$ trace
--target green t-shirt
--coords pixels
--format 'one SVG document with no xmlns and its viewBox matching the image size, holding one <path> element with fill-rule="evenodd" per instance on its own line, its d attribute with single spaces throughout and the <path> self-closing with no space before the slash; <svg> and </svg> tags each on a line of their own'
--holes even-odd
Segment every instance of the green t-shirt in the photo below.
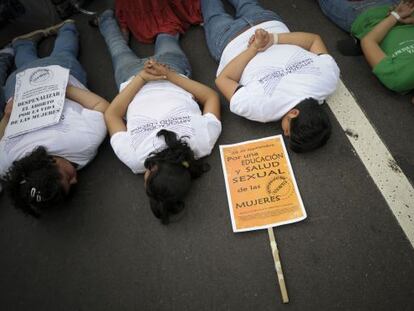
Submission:
<svg viewBox="0 0 414 311">
<path fill-rule="evenodd" d="M 398 24 L 392 28 L 383 40 L 380 45 L 386 56 L 383 60 L 373 68 L 373 72 L 386 87 L 397 92 L 405 92 L 414 89 L 414 25 Z M 379 6 L 365 11 L 359 15 L 352 25 L 351 31 L 354 36 L 361 39 L 388 15 L 389 6 Z"/>
</svg>

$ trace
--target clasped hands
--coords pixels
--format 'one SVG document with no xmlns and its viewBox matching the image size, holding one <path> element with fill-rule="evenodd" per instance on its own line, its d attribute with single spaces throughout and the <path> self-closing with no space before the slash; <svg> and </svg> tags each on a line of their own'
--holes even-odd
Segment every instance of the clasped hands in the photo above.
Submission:
<svg viewBox="0 0 414 311">
<path fill-rule="evenodd" d="M 160 63 L 153 59 L 150 59 L 146 61 L 144 65 L 144 69 L 139 72 L 138 76 L 146 82 L 151 81 L 161 80 L 165 80 L 168 78 L 168 74 L 172 72 L 172 71 L 167 65 L 163 64 Z"/>
<path fill-rule="evenodd" d="M 250 37 L 248 44 L 248 48 L 252 48 L 258 52 L 260 52 L 264 51 L 272 45 L 274 44 L 274 38 L 273 34 L 270 33 L 263 29 L 258 29 L 254 32 L 256 33 Z"/>
<path fill-rule="evenodd" d="M 399 22 L 405 24 L 414 24 L 414 17 L 412 16 L 414 12 L 414 0 L 402 0 L 397 6 L 393 7 L 392 7 L 390 11 L 395 11 L 400 17 L 400 18 Z"/>
</svg>

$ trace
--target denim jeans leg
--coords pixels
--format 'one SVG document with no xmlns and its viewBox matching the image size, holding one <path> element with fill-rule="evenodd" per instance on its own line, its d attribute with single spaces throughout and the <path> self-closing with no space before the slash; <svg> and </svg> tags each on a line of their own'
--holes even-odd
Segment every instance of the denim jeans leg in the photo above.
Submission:
<svg viewBox="0 0 414 311">
<path fill-rule="evenodd" d="M 221 0 L 201 0 L 201 8 L 204 21 L 204 27 L 207 45 L 211 54 L 216 61 L 219 61 L 222 52 L 225 46 L 222 46 L 222 42 L 221 38 L 225 37 L 227 32 L 231 29 L 234 22 L 234 18 L 227 13 L 226 13 Z"/>
<path fill-rule="evenodd" d="M 258 2 L 257 0 L 228 0 L 234 7 L 236 11 L 236 18 L 242 18 L 248 21 L 251 26 L 255 25 L 262 22 L 274 20 L 278 21 L 282 21 L 282 19 L 279 15 L 272 11 L 264 9 Z"/>
<path fill-rule="evenodd" d="M 354 1 L 356 2 L 345 0 L 318 0 L 321 9 L 326 16 L 339 27 L 348 32 L 352 31 L 351 30 L 352 24 L 358 16 L 360 14 L 367 9 L 378 6 L 385 5 L 393 5 L 397 4 L 400 0 L 372 0 Z"/>
<path fill-rule="evenodd" d="M 37 51 L 37 47 L 35 43 L 33 41 L 29 40 L 21 39 L 23 40 L 18 40 L 13 43 L 13 47 L 15 52 L 15 60 L 16 68 L 18 69 L 23 66 L 38 59 Z"/>
<path fill-rule="evenodd" d="M 145 60 L 137 57 L 127 44 L 122 35 L 112 10 L 106 10 L 99 18 L 99 28 L 101 33 L 104 38 L 111 56 L 116 82 L 118 87 L 124 82 L 141 70 L 143 68 Z"/>
<path fill-rule="evenodd" d="M 61 66 L 69 69 L 71 74 L 83 84 L 86 85 L 86 73 L 77 59 L 79 48 L 79 34 L 76 27 L 74 23 L 65 23 L 59 30 L 57 37 L 55 41 L 53 50 L 50 56 L 51 64 L 61 65 Z"/>
<path fill-rule="evenodd" d="M 7 74 L 12 65 L 13 61 L 13 55 L 6 53 L 0 53 L 0 119 L 2 118 L 6 101 L 7 100 L 4 95 L 4 91 L 3 86 L 6 82 Z"/>
<path fill-rule="evenodd" d="M 62 55 L 60 54 L 65 54 L 71 57 L 77 58 L 79 49 L 79 45 L 78 32 L 74 23 L 65 23 L 59 30 L 57 37 L 55 41 L 53 50 L 50 56 Z"/>
<path fill-rule="evenodd" d="M 2 86 L 5 84 L 7 77 L 8 72 L 11 67 L 13 63 L 13 55 L 6 53 L 0 53 L 0 86 Z"/>
<path fill-rule="evenodd" d="M 183 74 L 190 78 L 191 75 L 191 67 L 187 58 L 184 52 L 181 48 L 179 44 L 179 35 L 173 35 L 162 33 L 157 36 L 155 43 L 155 59 L 161 63 L 167 64 L 169 66 L 179 73 Z"/>
</svg>

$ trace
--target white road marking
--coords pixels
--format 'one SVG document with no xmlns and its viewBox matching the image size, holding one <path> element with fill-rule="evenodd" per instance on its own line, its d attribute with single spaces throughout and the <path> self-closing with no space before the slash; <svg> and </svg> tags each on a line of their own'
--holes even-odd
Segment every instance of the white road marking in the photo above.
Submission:
<svg viewBox="0 0 414 311">
<path fill-rule="evenodd" d="M 358 155 L 385 199 L 411 244 L 414 248 L 414 191 L 413 187 L 398 165 L 385 145 L 347 88 L 341 81 L 337 90 L 327 101 L 330 108 L 336 117 Z"/>
</svg>

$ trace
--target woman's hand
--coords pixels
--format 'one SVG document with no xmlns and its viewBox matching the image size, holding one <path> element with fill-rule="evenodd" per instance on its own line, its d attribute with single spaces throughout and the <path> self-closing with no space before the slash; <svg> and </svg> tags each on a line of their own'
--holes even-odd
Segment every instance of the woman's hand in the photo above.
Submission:
<svg viewBox="0 0 414 311">
<path fill-rule="evenodd" d="M 144 69 L 146 73 L 156 77 L 162 77 L 163 79 L 167 79 L 168 74 L 172 71 L 167 65 L 163 64 L 160 63 L 152 59 L 150 59 L 144 64 Z"/>
<path fill-rule="evenodd" d="M 413 23 L 414 19 L 411 15 L 414 13 L 414 0 L 402 0 L 396 7 L 394 10 L 401 18 L 399 21 L 402 23 L 408 24 L 409 23 Z"/>
<path fill-rule="evenodd" d="M 250 48 L 251 47 L 255 49 L 259 52 L 265 51 L 265 50 L 275 43 L 273 42 L 274 38 L 272 34 L 263 29 L 257 29 L 254 34 L 249 40 L 248 47 Z"/>
<path fill-rule="evenodd" d="M 138 73 L 139 78 L 140 78 L 145 82 L 161 80 L 165 80 L 167 77 L 164 75 L 157 75 L 153 74 L 147 70 L 145 68 Z"/>
</svg>

